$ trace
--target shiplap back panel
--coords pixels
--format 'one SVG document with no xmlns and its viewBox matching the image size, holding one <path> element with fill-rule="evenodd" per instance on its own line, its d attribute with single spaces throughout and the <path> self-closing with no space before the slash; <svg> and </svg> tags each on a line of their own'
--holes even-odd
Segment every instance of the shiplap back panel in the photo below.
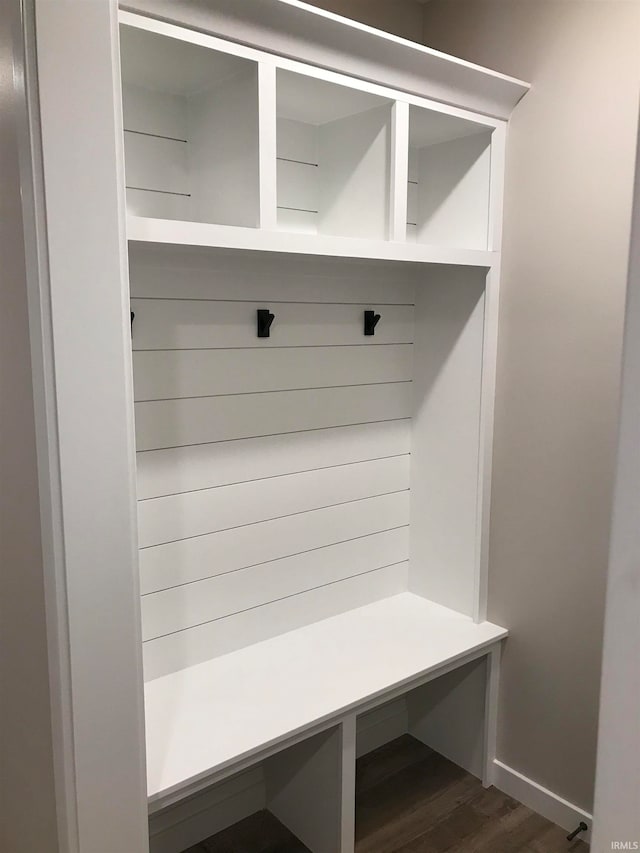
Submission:
<svg viewBox="0 0 640 853">
<path fill-rule="evenodd" d="M 191 253 L 134 246 L 130 256 L 139 504 L 139 532 L 145 674 L 150 679 L 408 588 L 410 448 L 415 280 L 410 271 L 326 259 L 250 258 L 234 252 Z M 256 337 L 256 308 L 269 308 L 276 316 L 269 340 Z M 363 335 L 363 313 L 372 308 L 382 314 L 374 338 Z"/>
</svg>

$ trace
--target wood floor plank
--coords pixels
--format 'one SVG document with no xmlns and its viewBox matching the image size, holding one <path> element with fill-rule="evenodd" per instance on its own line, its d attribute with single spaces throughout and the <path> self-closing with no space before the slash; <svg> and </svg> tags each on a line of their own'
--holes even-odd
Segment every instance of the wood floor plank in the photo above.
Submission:
<svg viewBox="0 0 640 853">
<path fill-rule="evenodd" d="M 356 786 L 356 794 L 361 795 L 377 784 L 407 768 L 426 759 L 433 754 L 433 750 L 406 734 L 359 758 L 357 763 Z"/>
<path fill-rule="evenodd" d="M 308 848 L 304 845 L 276 818 L 268 811 L 264 810 L 254 814 L 190 849 L 184 853 L 309 853 Z"/>
</svg>

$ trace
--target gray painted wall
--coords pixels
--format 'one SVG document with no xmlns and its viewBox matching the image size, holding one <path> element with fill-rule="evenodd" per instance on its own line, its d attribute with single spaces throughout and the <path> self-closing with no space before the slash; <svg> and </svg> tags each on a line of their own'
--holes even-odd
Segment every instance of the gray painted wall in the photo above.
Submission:
<svg viewBox="0 0 640 853">
<path fill-rule="evenodd" d="M 19 1 L 3 0 L 0 7 L 0 401 L 0 735 L 0 850 L 10 853 L 54 853 L 58 850 L 55 806 L 43 576 L 29 337 L 23 227 L 19 177 L 17 119 L 21 106 L 13 91 L 13 54 L 19 54 Z"/>
<path fill-rule="evenodd" d="M 424 40 L 429 46 L 531 81 L 534 86 L 513 115 L 508 145 L 503 276 L 490 551 L 490 619 L 513 629 L 505 654 L 500 702 L 498 759 L 586 810 L 592 810 L 604 600 L 618 414 L 619 379 L 632 194 L 639 83 L 640 3 L 591 0 L 432 0 L 424 6 Z"/>
</svg>

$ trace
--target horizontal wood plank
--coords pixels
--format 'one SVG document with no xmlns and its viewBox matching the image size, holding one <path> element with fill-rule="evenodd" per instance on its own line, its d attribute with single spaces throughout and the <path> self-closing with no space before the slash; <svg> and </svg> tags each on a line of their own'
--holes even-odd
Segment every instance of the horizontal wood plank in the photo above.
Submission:
<svg viewBox="0 0 640 853">
<path fill-rule="evenodd" d="M 404 381 L 410 381 L 412 374 L 412 344 L 403 344 L 384 347 L 369 346 L 355 347 L 310 347 L 292 351 L 288 349 L 200 350 L 139 351 L 134 353 L 135 400 L 139 401 L 352 385 Z"/>
<path fill-rule="evenodd" d="M 410 453 L 410 420 L 405 420 L 314 430 L 306 432 L 151 451 L 137 455 L 137 486 L 139 499 L 144 499 L 315 469 Z"/>
<path fill-rule="evenodd" d="M 390 304 L 412 305 L 415 301 L 415 287 L 419 280 L 415 272 L 409 273 L 410 268 L 394 266 L 392 271 L 380 269 L 380 264 L 368 264 L 355 261 L 336 263 L 330 259 L 310 256 L 300 260 L 295 256 L 273 259 L 268 254 L 255 258 L 245 253 L 220 250 L 204 252 L 176 247 L 131 243 L 129 249 L 130 289 L 132 297 L 147 299 L 182 299 L 244 301 L 253 302 L 266 299 L 275 303 L 294 302 L 305 304 L 319 303 Z"/>
<path fill-rule="evenodd" d="M 407 588 L 408 562 L 314 589 L 291 598 L 285 598 L 229 617 L 143 643 L 143 653 L 145 680 L 149 681 L 295 629 L 400 593 Z"/>
<path fill-rule="evenodd" d="M 141 593 L 145 594 L 220 574 L 234 571 L 269 561 L 374 533 L 407 525 L 409 520 L 409 491 L 403 491 L 262 522 L 250 526 L 236 528 L 207 535 L 142 549 L 139 556 Z"/>
<path fill-rule="evenodd" d="M 142 548 L 316 509 L 408 489 L 410 473 L 409 455 L 346 465 L 158 498 L 139 503 L 139 543 Z"/>
<path fill-rule="evenodd" d="M 166 590 L 142 597 L 142 621 L 143 639 L 148 640 L 227 616 L 316 588 L 407 560 L 409 555 L 408 528 L 405 527 L 342 543 Z"/>
<path fill-rule="evenodd" d="M 266 296 L 261 302 L 219 302 L 188 300 L 131 300 L 131 308 L 135 315 L 133 330 L 133 350 L 164 349 L 240 348 L 250 347 L 265 348 L 281 346 L 292 347 L 343 345 L 359 345 L 411 343 L 413 339 L 413 308 L 409 306 L 385 306 L 373 339 L 363 334 L 363 312 L 376 305 L 308 305 L 281 303 L 273 311 L 275 318 L 268 338 L 257 338 L 256 310 L 270 307 Z"/>
<path fill-rule="evenodd" d="M 136 445 L 139 451 L 294 432 L 305 430 L 408 418 L 411 414 L 411 383 L 390 384 L 296 391 L 274 392 L 267 395 L 255 394 L 156 402 L 135 403 L 136 429 Z"/>
</svg>

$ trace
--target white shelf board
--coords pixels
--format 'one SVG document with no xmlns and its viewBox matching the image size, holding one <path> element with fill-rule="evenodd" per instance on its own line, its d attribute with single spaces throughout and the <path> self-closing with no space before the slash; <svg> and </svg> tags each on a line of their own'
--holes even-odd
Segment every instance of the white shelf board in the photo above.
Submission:
<svg viewBox="0 0 640 853">
<path fill-rule="evenodd" d="M 268 749 L 398 689 L 411 684 L 506 637 L 507 630 L 487 622 L 476 624 L 469 618 L 410 593 L 404 593 L 342 614 L 146 683 L 145 690 L 148 792 L 151 812 L 172 801 L 171 795 L 249 759 L 259 760 Z"/>
<path fill-rule="evenodd" d="M 130 214 L 127 218 L 127 233 L 130 242 L 236 249 L 292 254 L 299 254 L 419 263 L 471 266 L 490 268 L 498 258 L 497 253 L 483 250 L 459 249 L 410 243 L 379 241 L 231 226 L 186 221 L 158 219 L 135 216 Z"/>
</svg>

